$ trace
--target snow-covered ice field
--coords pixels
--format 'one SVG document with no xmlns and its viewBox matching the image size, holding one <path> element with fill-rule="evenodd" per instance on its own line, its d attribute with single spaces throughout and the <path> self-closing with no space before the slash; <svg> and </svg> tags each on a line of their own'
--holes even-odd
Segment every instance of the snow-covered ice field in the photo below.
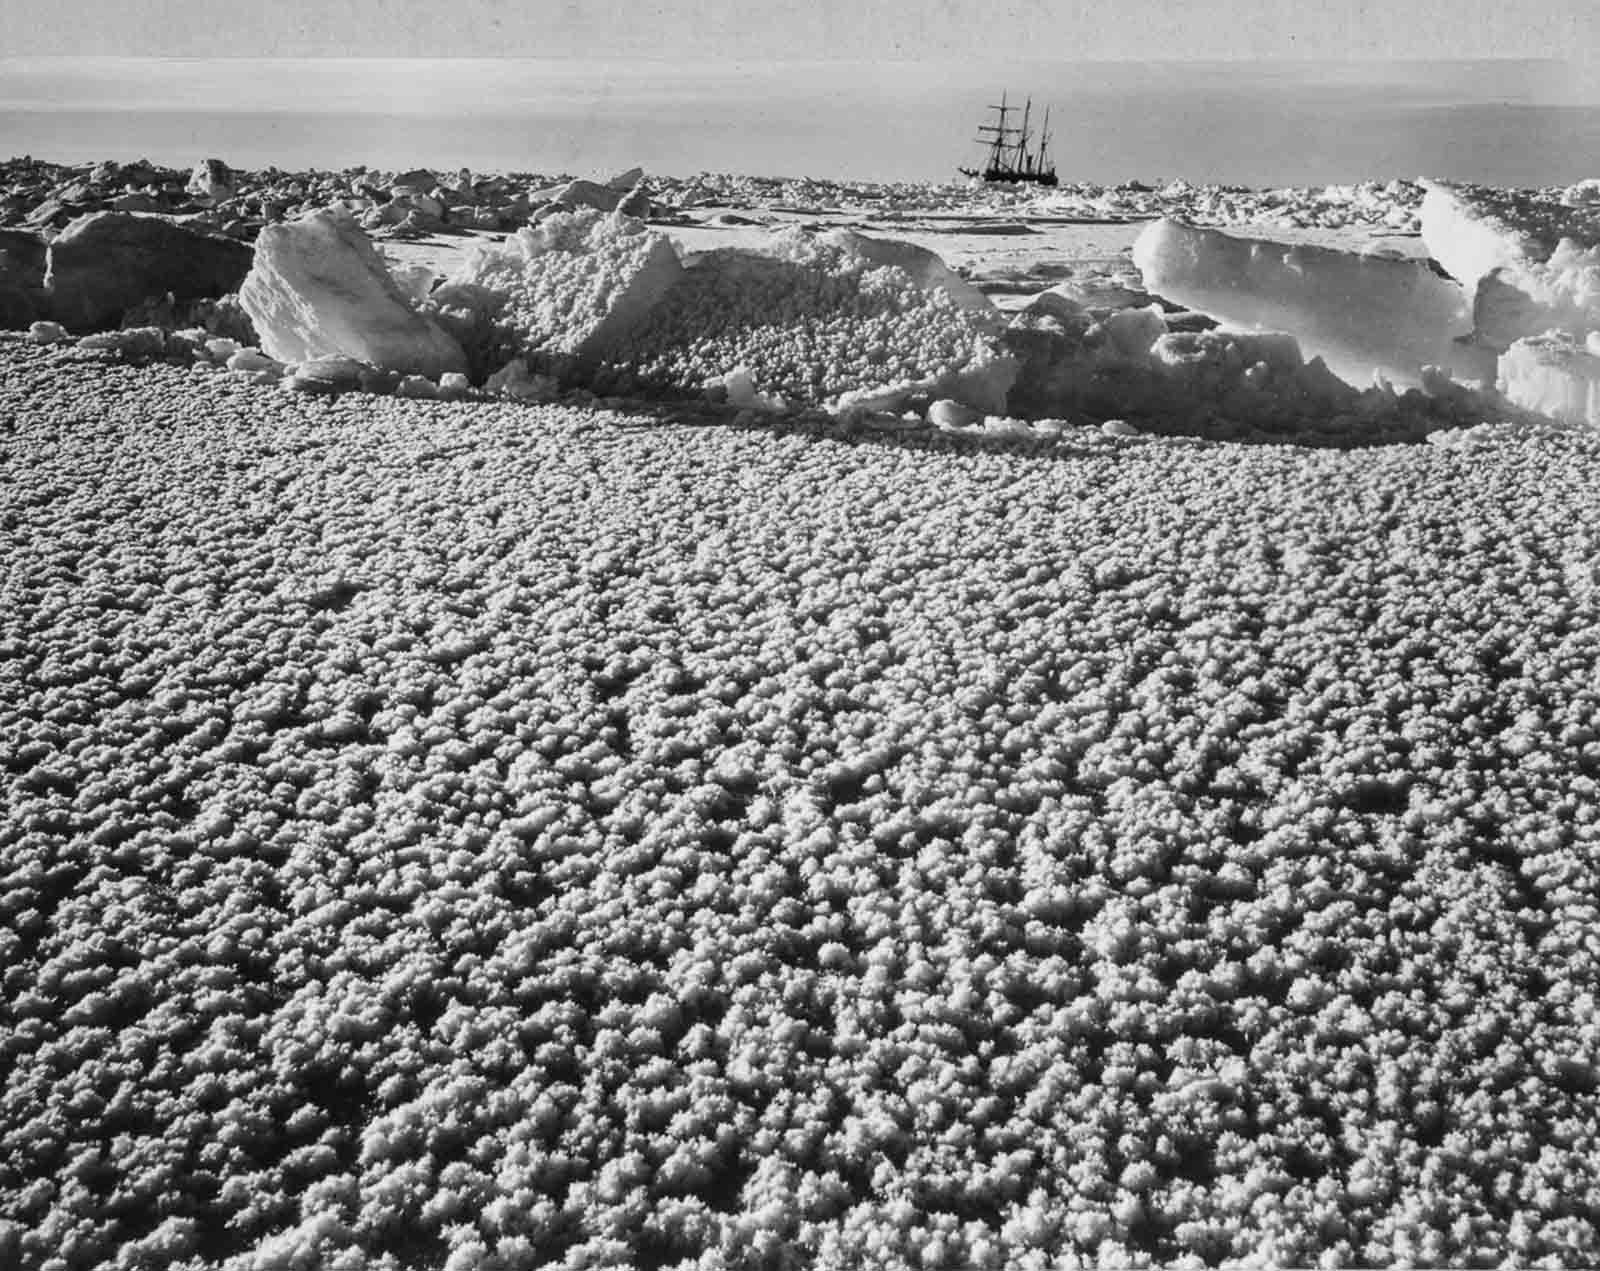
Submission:
<svg viewBox="0 0 1600 1271">
<path fill-rule="evenodd" d="M 1600 873 L 1600 436 L 1577 429 L 1490 429 L 1471 444 L 1319 449 L 1073 433 L 1054 449 L 962 438 L 840 440 L 793 427 L 700 426 L 687 406 L 639 416 L 586 407 L 302 397 L 172 365 L 126 366 L 9 341 L 0 350 L 0 727 L 1 797 L 0 1266 L 50 1268 L 1011 1267 L 1244 1264 L 1586 1265 L 1600 1257 Z"/>
</svg>

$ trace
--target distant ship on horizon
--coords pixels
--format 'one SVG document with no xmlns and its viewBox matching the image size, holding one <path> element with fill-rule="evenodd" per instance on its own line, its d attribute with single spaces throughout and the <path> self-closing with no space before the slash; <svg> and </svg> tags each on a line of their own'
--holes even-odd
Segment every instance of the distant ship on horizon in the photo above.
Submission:
<svg viewBox="0 0 1600 1271">
<path fill-rule="evenodd" d="M 1008 117 L 1018 113 L 1017 108 L 1009 106 L 1007 94 L 1003 93 L 1001 103 L 990 107 L 998 116 L 997 123 L 980 125 L 978 131 L 983 135 L 975 140 L 987 150 L 986 162 L 981 170 L 963 167 L 958 169 L 961 174 L 993 183 L 1026 182 L 1052 187 L 1058 184 L 1055 168 L 1047 153 L 1049 138 L 1049 107 L 1046 108 L 1036 151 L 1030 149 L 1031 95 L 1026 100 L 1020 125 L 1008 125 Z"/>
</svg>

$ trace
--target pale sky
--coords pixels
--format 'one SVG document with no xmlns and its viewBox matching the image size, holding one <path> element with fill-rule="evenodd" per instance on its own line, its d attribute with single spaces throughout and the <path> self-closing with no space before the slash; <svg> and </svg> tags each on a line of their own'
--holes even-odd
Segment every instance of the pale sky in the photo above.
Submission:
<svg viewBox="0 0 1600 1271">
<path fill-rule="evenodd" d="M 1593 57 L 1600 48 L 1600 0 L 1205 0 L 201 0 L 0 0 L 0 27 L 10 56 L 293 57 L 313 56 L 782 59 L 1012 59 L 1086 60 L 1403 58 L 1410 59 Z"/>
</svg>

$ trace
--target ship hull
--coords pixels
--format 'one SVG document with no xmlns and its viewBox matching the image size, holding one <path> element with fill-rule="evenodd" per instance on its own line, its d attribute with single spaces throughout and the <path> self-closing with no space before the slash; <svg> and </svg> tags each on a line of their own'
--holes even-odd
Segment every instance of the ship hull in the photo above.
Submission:
<svg viewBox="0 0 1600 1271">
<path fill-rule="evenodd" d="M 987 183 L 1022 183 L 1035 184 L 1047 187 L 1057 187 L 1058 179 L 1054 172 L 1037 173 L 1021 172 L 992 167 L 981 171 L 963 168 L 957 170 L 963 175 L 979 178 Z"/>
</svg>

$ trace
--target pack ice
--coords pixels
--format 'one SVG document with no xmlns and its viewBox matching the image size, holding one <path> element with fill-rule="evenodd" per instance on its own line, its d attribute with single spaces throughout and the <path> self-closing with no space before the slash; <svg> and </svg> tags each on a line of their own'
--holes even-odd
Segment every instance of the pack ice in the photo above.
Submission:
<svg viewBox="0 0 1600 1271">
<path fill-rule="evenodd" d="M 1133 258 L 1151 292 L 1205 313 L 1234 328 L 1291 331 L 1308 355 L 1321 357 L 1330 370 L 1355 386 L 1370 384 L 1375 373 L 1398 385 L 1420 386 L 1423 366 L 1441 366 L 1463 380 L 1486 380 L 1493 375 L 1493 361 L 1459 340 L 1472 329 L 1471 304 L 1461 288 L 1420 262 L 1234 236 L 1164 218 L 1151 224 L 1134 243 Z"/>
</svg>

